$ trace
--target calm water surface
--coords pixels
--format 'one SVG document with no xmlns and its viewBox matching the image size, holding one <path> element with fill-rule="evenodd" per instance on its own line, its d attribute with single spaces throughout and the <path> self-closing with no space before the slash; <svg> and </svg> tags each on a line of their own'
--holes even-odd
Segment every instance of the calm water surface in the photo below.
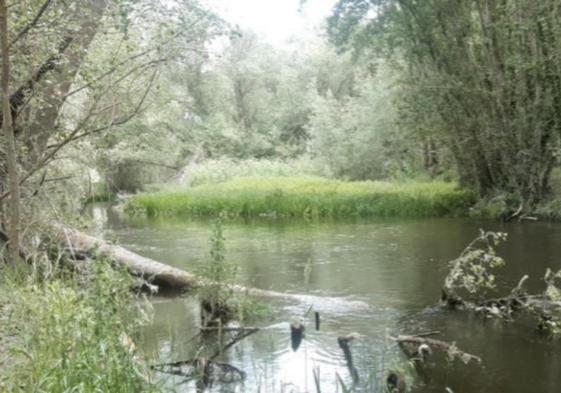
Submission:
<svg viewBox="0 0 561 393">
<path fill-rule="evenodd" d="M 235 346 L 221 359 L 247 371 L 245 384 L 214 387 L 213 391 L 258 392 L 315 392 L 314 371 L 319 374 L 324 392 L 337 392 L 336 374 L 350 384 L 350 377 L 336 339 L 339 335 L 357 332 L 362 336 L 351 345 L 356 364 L 363 381 L 370 376 L 379 381 L 384 369 L 403 366 L 403 358 L 398 349 L 387 340 L 387 336 L 433 330 L 441 331 L 439 338 L 455 342 L 461 348 L 484 359 L 482 366 L 457 364 L 430 368 L 424 376 L 408 371 L 415 383 L 413 392 L 444 392 L 447 387 L 456 393 L 505 392 L 561 392 L 561 343 L 536 335 L 532 322 L 523 320 L 515 323 L 483 319 L 463 312 L 449 312 L 435 308 L 449 260 L 453 259 L 477 234 L 480 227 L 508 232 L 510 240 L 498 250 L 508 263 L 500 274 L 504 289 L 514 285 L 523 274 L 530 274 L 529 288 L 538 292 L 543 289 L 542 278 L 546 268 L 561 269 L 561 225 L 548 223 L 509 224 L 479 223 L 462 219 L 374 219 L 366 221 L 309 222 L 265 220 L 225 224 L 227 259 L 240 266 L 238 282 L 251 286 L 285 292 L 313 295 L 300 302 L 273 303 L 273 316 L 256 324 L 265 328 Z M 114 209 L 100 206 L 93 209 L 96 225 L 95 232 L 140 254 L 194 272 L 208 259 L 211 227 L 209 222 L 126 218 Z M 191 339 L 197 331 L 199 310 L 195 299 L 154 298 L 155 322 L 143 332 L 142 345 L 156 362 L 190 359 L 204 343 Z M 307 325 L 306 338 L 297 353 L 290 348 L 288 321 L 302 315 Z M 311 314 L 305 315 L 310 308 L 320 312 L 322 318 L 321 331 L 314 331 Z M 185 392 L 194 390 L 192 385 L 179 383 L 178 388 Z M 211 352 L 213 342 L 205 342 Z M 168 380 L 169 385 L 181 380 Z"/>
</svg>

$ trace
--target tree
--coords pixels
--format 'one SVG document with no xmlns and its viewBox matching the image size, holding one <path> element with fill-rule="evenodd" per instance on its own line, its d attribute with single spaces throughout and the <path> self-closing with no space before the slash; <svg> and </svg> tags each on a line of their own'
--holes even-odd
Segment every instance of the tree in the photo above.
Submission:
<svg viewBox="0 0 561 393">
<path fill-rule="evenodd" d="M 340 0 L 330 21 L 331 38 L 339 45 L 356 48 L 380 48 L 392 58 L 404 59 L 408 66 L 408 85 L 413 93 L 406 106 L 417 120 L 430 120 L 424 128 L 434 127 L 438 138 L 452 152 L 463 184 L 474 187 L 484 196 L 498 192 L 512 193 L 529 207 L 541 199 L 549 192 L 549 176 L 556 159 L 559 146 L 561 126 L 561 69 L 560 9 L 556 0 L 534 1 L 519 1 L 475 0 L 456 2 L 445 0 L 429 0 L 421 2 L 412 0 Z"/>
<path fill-rule="evenodd" d="M 5 149 L 0 156 L 0 199 L 4 213 L 17 214 L 17 208 L 3 204 L 7 200 L 20 200 L 19 206 L 23 215 L 35 216 L 42 212 L 41 201 L 61 194 L 51 186 L 73 176 L 74 162 L 82 162 L 86 159 L 79 151 L 87 142 L 106 134 L 116 135 L 128 123 L 143 112 L 152 101 L 160 70 L 164 65 L 190 55 L 210 36 L 206 33 L 217 25 L 217 18 L 195 1 L 99 0 L 79 0 L 71 2 L 52 0 L 22 0 L 11 4 L 6 20 L 10 27 L 10 38 L 3 34 L 6 48 L 10 49 L 13 65 L 8 80 L 3 80 L 4 112 L 1 116 L 6 136 L 11 116 L 17 149 Z M 19 180 L 14 181 L 13 168 L 20 168 Z M 5 87 L 8 83 L 16 88 L 9 96 Z M 3 63 L 6 68 L 8 56 L 3 54 Z M 21 189 L 21 200 L 18 197 L 17 183 Z"/>
<path fill-rule="evenodd" d="M 9 214 L 9 222 L 8 243 L 10 254 L 10 260 L 13 265 L 16 265 L 19 258 L 19 207 L 20 199 L 15 140 L 10 105 L 9 85 L 10 73 L 10 60 L 8 36 L 8 11 L 5 0 L 0 0 L 0 32 L 2 63 L 2 126 L 4 137 L 8 171 L 8 188 L 10 193 Z"/>
<path fill-rule="evenodd" d="M 324 97 L 317 98 L 308 128 L 311 137 L 309 147 L 311 154 L 326 165 L 335 176 L 362 180 L 392 178 L 412 175 L 420 169 L 417 139 L 409 137 L 398 126 L 398 114 L 395 101 L 400 91 L 396 84 L 397 76 L 386 64 L 380 64 L 374 75 L 368 72 L 355 76 L 356 84 L 353 88 L 354 94 L 350 96 L 342 96 L 338 101 L 330 92 Z M 359 68 L 355 65 L 355 74 Z"/>
</svg>

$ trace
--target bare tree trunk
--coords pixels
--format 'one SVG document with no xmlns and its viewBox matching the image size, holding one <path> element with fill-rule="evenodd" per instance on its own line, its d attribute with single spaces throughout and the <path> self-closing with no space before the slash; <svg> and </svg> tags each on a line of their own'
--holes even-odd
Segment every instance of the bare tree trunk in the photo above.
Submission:
<svg viewBox="0 0 561 393">
<path fill-rule="evenodd" d="M 16 148 L 11 113 L 9 87 L 10 68 L 9 59 L 8 26 L 7 9 L 5 0 L 0 0 L 0 34 L 2 62 L 2 98 L 3 116 L 2 127 L 4 135 L 8 170 L 8 189 L 10 193 L 9 206 L 9 227 L 8 231 L 9 243 L 9 259 L 12 264 L 16 265 L 19 258 L 19 211 L 20 195 L 17 168 Z"/>
</svg>

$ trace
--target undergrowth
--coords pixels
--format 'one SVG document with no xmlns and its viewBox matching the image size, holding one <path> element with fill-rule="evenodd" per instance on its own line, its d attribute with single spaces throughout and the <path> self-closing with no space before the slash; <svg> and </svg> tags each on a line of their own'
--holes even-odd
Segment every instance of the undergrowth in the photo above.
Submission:
<svg viewBox="0 0 561 393">
<path fill-rule="evenodd" d="M 0 286 L 0 337 L 0 368 L 2 372 L 0 379 L 0 392 L 160 392 L 161 388 L 152 382 L 150 372 L 134 343 L 135 336 L 140 326 L 149 320 L 144 308 L 140 306 L 131 290 L 132 278 L 127 273 L 116 270 L 107 263 L 101 261 L 90 263 L 81 274 L 58 274 L 56 278 L 45 280 L 35 277 L 31 274 L 14 273 L 5 268 L 1 271 Z"/>
<path fill-rule="evenodd" d="M 348 182 L 315 177 L 250 177 L 235 179 L 227 182 L 196 187 L 182 191 L 171 191 L 140 195 L 130 198 L 126 206 L 126 212 L 147 214 L 149 216 L 164 215 L 173 216 L 216 216 L 224 211 L 228 216 L 253 217 L 261 216 L 300 217 L 308 218 L 323 217 L 361 217 L 376 216 L 425 217 L 456 216 L 466 214 L 467 210 L 476 200 L 475 194 L 471 191 L 459 189 L 454 183 L 436 182 L 420 182 L 398 183 L 366 181 L 358 182 Z"/>
</svg>

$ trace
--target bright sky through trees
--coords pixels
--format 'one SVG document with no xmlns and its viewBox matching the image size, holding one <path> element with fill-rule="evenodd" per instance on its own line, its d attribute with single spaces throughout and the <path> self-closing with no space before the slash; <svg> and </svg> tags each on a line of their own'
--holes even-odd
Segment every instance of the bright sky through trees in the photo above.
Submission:
<svg viewBox="0 0 561 393">
<path fill-rule="evenodd" d="M 329 14 L 336 0 L 216 0 L 212 0 L 213 3 L 221 16 L 231 23 L 236 24 L 243 29 L 253 30 L 272 44 L 283 44 L 292 37 L 301 37 L 311 34 Z"/>
</svg>

